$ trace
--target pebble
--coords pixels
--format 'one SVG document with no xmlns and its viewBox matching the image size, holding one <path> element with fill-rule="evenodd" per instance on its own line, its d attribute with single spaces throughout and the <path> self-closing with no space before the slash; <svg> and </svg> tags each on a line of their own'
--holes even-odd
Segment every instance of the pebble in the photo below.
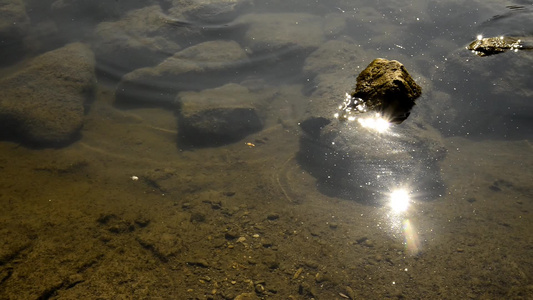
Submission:
<svg viewBox="0 0 533 300">
<path fill-rule="evenodd" d="M 279 214 L 275 213 L 271 213 L 267 215 L 267 219 L 270 220 L 275 220 L 279 219 Z"/>
<path fill-rule="evenodd" d="M 234 231 L 230 230 L 225 233 L 225 238 L 229 240 L 235 239 L 240 236 Z"/>
<path fill-rule="evenodd" d="M 350 299 L 354 300 L 355 298 L 355 293 L 353 289 L 349 286 L 346 286 L 344 289 L 344 294 L 348 296 Z"/>
<path fill-rule="evenodd" d="M 303 268 L 299 268 L 295 273 L 293 276 L 293 279 L 297 279 L 303 271 Z"/>
<path fill-rule="evenodd" d="M 371 240 L 367 239 L 368 240 L 365 240 L 363 244 L 368 247 L 373 247 L 374 245 L 374 244 Z"/>
</svg>

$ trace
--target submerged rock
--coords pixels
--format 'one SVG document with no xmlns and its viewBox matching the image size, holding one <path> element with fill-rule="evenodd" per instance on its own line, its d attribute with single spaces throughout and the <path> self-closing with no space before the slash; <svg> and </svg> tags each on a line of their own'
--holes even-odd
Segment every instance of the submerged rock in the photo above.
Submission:
<svg viewBox="0 0 533 300">
<path fill-rule="evenodd" d="M 149 67 L 138 69 L 123 76 L 117 87 L 115 104 L 121 106 L 168 106 L 173 107 L 175 95 L 180 91 L 189 90 L 197 90 L 219 86 L 229 81 L 228 76 L 235 77 L 236 71 L 249 61 L 244 50 L 235 41 L 209 41 L 190 47 L 178 52 L 155 67 Z"/>
<path fill-rule="evenodd" d="M 308 52 L 316 49 L 324 42 L 325 38 L 324 29 L 325 23 L 323 18 L 309 14 L 301 13 L 268 13 L 264 14 L 250 14 L 244 15 L 236 19 L 236 22 L 248 25 L 249 27 L 244 36 L 245 44 L 249 46 L 253 51 L 270 53 L 270 52 L 290 49 L 288 50 L 299 52 Z"/>
<path fill-rule="evenodd" d="M 22 0 L 0 0 L 0 64 L 11 63 L 15 59 L 20 57 L 23 52 L 24 45 L 23 41 L 29 30 L 30 24 L 30 20 L 26 12 L 25 5 Z"/>
<path fill-rule="evenodd" d="M 252 133 L 259 131 L 263 126 L 256 107 L 252 101 L 254 97 L 247 88 L 236 84 L 228 84 L 221 87 L 199 92 L 183 92 L 178 94 L 177 100 L 180 104 L 178 120 L 179 132 L 179 142 L 186 145 L 201 146 L 213 146 L 225 144 L 237 141 Z"/>
<path fill-rule="evenodd" d="M 211 23 L 227 22 L 242 14 L 243 10 L 251 6 L 253 1 L 249 0 L 176 0 L 172 0 L 172 7 L 168 10 L 170 15 L 178 17 L 182 16 L 188 20 L 194 22 L 198 21 L 206 24 Z"/>
<path fill-rule="evenodd" d="M 168 24 L 168 19 L 163 13 L 159 5 L 154 5 L 128 12 L 122 19 L 114 22 L 102 22 L 96 28 L 93 40 L 93 48 L 103 72 L 114 76 L 122 76 L 123 74 L 142 67 L 153 66 L 162 61 L 181 49 L 180 45 L 178 44 L 180 33 L 183 34 L 183 29 L 177 28 Z"/>
<path fill-rule="evenodd" d="M 77 136 L 83 124 L 84 112 L 84 106 L 93 94 L 96 81 L 94 71 L 95 62 L 93 53 L 88 47 L 80 43 L 74 43 L 34 58 L 29 64 L 19 71 L 0 80 L 0 120 L 2 124 L 2 137 L 7 137 L 31 144 L 48 145 L 55 145 L 67 143 Z"/>
</svg>

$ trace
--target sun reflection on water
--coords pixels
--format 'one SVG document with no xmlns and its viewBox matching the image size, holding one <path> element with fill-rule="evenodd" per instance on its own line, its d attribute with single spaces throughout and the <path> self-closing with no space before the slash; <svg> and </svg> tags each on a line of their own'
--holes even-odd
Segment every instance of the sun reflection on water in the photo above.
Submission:
<svg viewBox="0 0 533 300">
<path fill-rule="evenodd" d="M 388 216 L 391 223 L 391 229 L 397 233 L 401 230 L 404 245 L 408 254 L 413 255 L 417 255 L 421 249 L 417 230 L 412 221 L 407 217 L 410 206 L 412 202 L 411 197 L 407 189 L 396 189 L 389 194 L 388 205 L 391 211 L 391 212 Z"/>
</svg>

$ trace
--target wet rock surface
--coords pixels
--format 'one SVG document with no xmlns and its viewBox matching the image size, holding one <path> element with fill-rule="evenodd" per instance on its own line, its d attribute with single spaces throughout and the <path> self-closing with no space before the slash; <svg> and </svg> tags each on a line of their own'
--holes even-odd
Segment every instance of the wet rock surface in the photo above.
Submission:
<svg viewBox="0 0 533 300">
<path fill-rule="evenodd" d="M 13 138 L 32 144 L 53 145 L 67 143 L 75 138 L 83 124 L 85 106 L 91 98 L 95 89 L 94 55 L 88 47 L 80 43 L 75 43 L 44 54 L 35 58 L 26 66 L 18 72 L 0 80 L 0 119 L 3 125 L 2 136 Z"/>
<path fill-rule="evenodd" d="M 475 54 L 479 56 L 488 56 L 502 53 L 507 51 L 511 51 L 526 50 L 533 49 L 533 44 L 531 47 L 525 46 L 523 42 L 520 38 L 516 37 L 502 36 L 496 37 L 492 37 L 484 38 L 480 36 L 480 37 L 468 45 L 467 49 L 471 51 Z"/>
<path fill-rule="evenodd" d="M 366 110 L 378 112 L 388 121 L 392 123 L 402 123 L 409 115 L 412 108 L 415 104 L 415 100 L 421 95 L 422 91 L 421 87 L 417 84 L 409 74 L 404 66 L 399 61 L 378 58 L 372 61 L 367 68 L 358 75 L 355 91 L 350 94 L 351 98 L 360 98 L 366 107 Z"/>
<path fill-rule="evenodd" d="M 183 92 L 178 94 L 177 99 L 180 108 L 178 117 L 179 137 L 180 142 L 190 145 L 220 145 L 237 141 L 250 134 L 258 131 L 262 129 L 263 125 L 256 108 L 252 101 L 253 95 L 247 88 L 236 84 L 230 84 L 217 88 L 200 92 Z"/>
</svg>

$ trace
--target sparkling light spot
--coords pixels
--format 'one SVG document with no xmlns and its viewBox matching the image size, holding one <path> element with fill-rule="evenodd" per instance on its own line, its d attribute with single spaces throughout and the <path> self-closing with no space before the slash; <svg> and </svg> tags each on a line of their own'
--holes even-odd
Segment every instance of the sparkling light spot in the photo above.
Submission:
<svg viewBox="0 0 533 300">
<path fill-rule="evenodd" d="M 398 190 L 394 190 L 390 195 L 389 204 L 394 213 L 400 213 L 404 212 L 408 209 L 410 201 L 410 198 L 408 192 L 402 189 Z"/>
<path fill-rule="evenodd" d="M 364 118 L 358 118 L 359 123 L 364 127 L 378 132 L 380 133 L 384 132 L 390 127 L 390 123 L 388 121 L 381 117 L 381 116 L 378 112 L 374 117 Z"/>
</svg>

